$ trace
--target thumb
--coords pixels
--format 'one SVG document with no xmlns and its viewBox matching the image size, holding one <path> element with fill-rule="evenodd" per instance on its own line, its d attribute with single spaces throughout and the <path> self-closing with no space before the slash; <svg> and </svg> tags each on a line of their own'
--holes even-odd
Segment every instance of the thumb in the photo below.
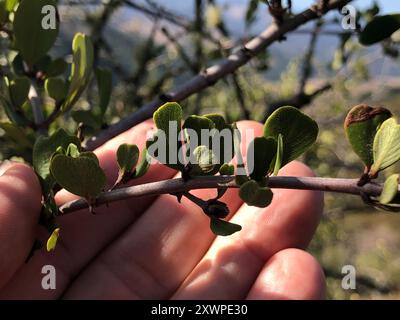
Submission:
<svg viewBox="0 0 400 320">
<path fill-rule="evenodd" d="M 22 164 L 12 164 L 8 163 L 6 170 L 0 177 L 0 288 L 6 283 L 24 262 L 32 246 L 34 239 L 41 206 L 41 188 L 38 180 L 35 174 L 31 168 Z"/>
</svg>

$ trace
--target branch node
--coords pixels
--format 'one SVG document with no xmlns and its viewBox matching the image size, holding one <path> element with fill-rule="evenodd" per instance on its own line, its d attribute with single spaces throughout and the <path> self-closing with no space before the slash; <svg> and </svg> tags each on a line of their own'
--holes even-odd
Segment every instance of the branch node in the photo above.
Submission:
<svg viewBox="0 0 400 320">
<path fill-rule="evenodd" d="M 208 73 L 206 68 L 200 71 L 200 74 L 206 82 L 207 84 L 207 86 L 211 86 L 216 85 L 214 84 L 218 81 L 216 80 L 210 80 L 209 76 L 208 78 Z"/>
<path fill-rule="evenodd" d="M 250 59 L 254 57 L 255 55 L 255 54 L 252 50 L 248 49 L 245 45 L 243 45 L 240 50 L 240 52 L 242 52 L 246 57 L 246 58 Z"/>
<path fill-rule="evenodd" d="M 172 95 L 167 93 L 163 93 L 159 95 L 159 100 L 165 103 L 169 102 L 173 102 L 174 100 Z"/>
</svg>

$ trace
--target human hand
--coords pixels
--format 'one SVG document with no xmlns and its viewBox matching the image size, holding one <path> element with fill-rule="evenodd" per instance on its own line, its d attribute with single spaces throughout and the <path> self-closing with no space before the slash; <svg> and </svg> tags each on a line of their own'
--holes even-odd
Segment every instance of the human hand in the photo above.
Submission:
<svg viewBox="0 0 400 320">
<path fill-rule="evenodd" d="M 41 191 L 39 183 L 33 171 L 25 165 L 15 163 L 0 178 L 0 299 L 53 299 L 57 298 L 76 299 L 312 299 L 324 298 L 325 285 L 323 273 L 317 261 L 304 251 L 312 237 L 319 221 L 323 205 L 323 196 L 321 192 L 275 189 L 273 203 L 266 209 L 249 207 L 240 200 L 237 190 L 229 189 L 222 199 L 230 208 L 232 221 L 241 224 L 244 229 L 229 237 L 215 237 L 209 229 L 209 221 L 200 208 L 183 198 L 180 205 L 172 195 L 127 200 L 96 208 L 96 215 L 92 215 L 86 210 L 59 217 L 61 231 L 56 250 L 52 252 L 38 251 L 28 263 L 23 263 L 36 236 L 45 242 L 49 234 L 37 226 L 40 210 Z M 146 139 L 146 132 L 153 126 L 149 121 L 141 124 L 107 143 L 96 151 L 101 165 L 106 170 L 109 186 L 115 181 L 117 173 L 115 151 L 121 143 L 135 143 L 142 149 Z M 142 183 L 172 178 L 176 174 L 173 170 L 161 165 L 153 165 L 147 174 L 135 183 Z M 56 271 L 56 289 L 44 290 L 40 284 L 44 276 L 41 272 L 43 265 L 53 265 Z M 312 176 L 311 170 L 299 162 L 292 162 L 281 170 L 280 175 L 303 176 Z M 261 136 L 262 126 L 254 122 L 243 121 L 238 123 L 239 129 L 253 128 Z M 77 197 L 63 191 L 56 196 L 59 204 L 69 201 Z M 205 199 L 215 196 L 215 190 L 197 190 L 192 193 Z"/>
</svg>

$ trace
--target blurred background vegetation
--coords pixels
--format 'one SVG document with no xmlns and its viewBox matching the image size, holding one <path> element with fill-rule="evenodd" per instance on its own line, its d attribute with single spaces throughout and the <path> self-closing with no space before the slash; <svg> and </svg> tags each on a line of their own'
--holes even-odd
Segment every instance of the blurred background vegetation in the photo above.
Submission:
<svg viewBox="0 0 400 320">
<path fill-rule="evenodd" d="M 341 26 L 341 16 L 337 12 L 304 26 L 270 48 L 245 67 L 201 93 L 193 96 L 181 104 L 187 114 L 216 112 L 224 114 L 230 121 L 249 119 L 261 121 L 277 107 L 288 104 L 295 105 L 316 119 L 320 126 L 319 142 L 302 159 L 320 176 L 343 177 L 359 177 L 363 169 L 345 139 L 342 126 L 345 114 L 351 106 L 361 103 L 386 106 L 396 114 L 400 114 L 400 64 L 398 51 L 400 38 L 399 33 L 382 44 L 366 48 L 359 45 L 354 30 L 344 30 Z M 139 108 L 145 103 L 175 87 L 240 48 L 247 40 L 256 35 L 271 23 L 271 17 L 265 4 L 257 0 L 103 0 L 59 1 L 61 33 L 51 55 L 70 57 L 70 43 L 75 32 L 84 32 L 92 36 L 95 46 L 95 65 L 112 69 L 114 89 L 106 123 L 110 124 Z M 377 211 L 365 205 L 356 197 L 332 194 L 326 194 L 324 216 L 309 250 L 319 260 L 326 272 L 329 299 L 400 298 L 400 216 Z M 389 0 L 375 2 L 368 0 L 360 0 L 353 2 L 359 10 L 358 18 L 361 25 L 379 12 L 400 12 L 400 2 Z M 73 114 L 74 118 L 85 125 L 86 134 L 93 134 L 102 129 L 91 124 L 88 114 L 97 101 L 95 84 L 79 103 Z M 342 267 L 350 264 L 356 267 L 358 280 L 356 290 L 341 289 Z M 8 142 L 1 133 L 0 138 L 0 156 L 5 159 L 21 155 L 18 145 Z M 0 53 L 0 66 L 4 74 L 13 58 L 12 53 Z M 313 2 L 293 0 L 292 12 L 300 12 Z M 65 117 L 58 120 L 73 129 L 74 123 Z M 6 47 L 5 37 L 1 37 L 0 46 Z"/>
</svg>

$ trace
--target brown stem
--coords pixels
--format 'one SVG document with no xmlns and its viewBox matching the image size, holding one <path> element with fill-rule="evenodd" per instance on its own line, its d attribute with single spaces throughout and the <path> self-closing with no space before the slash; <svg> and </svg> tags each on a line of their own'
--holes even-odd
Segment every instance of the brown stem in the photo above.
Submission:
<svg viewBox="0 0 400 320">
<path fill-rule="evenodd" d="M 204 189 L 225 187 L 230 188 L 238 188 L 234 176 L 212 176 L 208 177 L 199 177 L 186 181 L 180 178 L 154 182 L 123 188 L 100 194 L 95 200 L 96 206 L 122 200 L 152 195 L 184 193 L 196 189 Z M 294 189 L 305 190 L 315 190 L 327 192 L 334 192 L 357 195 L 365 194 L 374 197 L 379 196 L 382 190 L 382 184 L 370 183 L 358 187 L 358 179 L 323 178 L 317 177 L 269 177 L 268 182 L 268 186 L 272 188 Z M 79 199 L 63 204 L 60 208 L 61 214 L 66 214 L 89 207 L 87 201 L 83 199 Z"/>
</svg>

